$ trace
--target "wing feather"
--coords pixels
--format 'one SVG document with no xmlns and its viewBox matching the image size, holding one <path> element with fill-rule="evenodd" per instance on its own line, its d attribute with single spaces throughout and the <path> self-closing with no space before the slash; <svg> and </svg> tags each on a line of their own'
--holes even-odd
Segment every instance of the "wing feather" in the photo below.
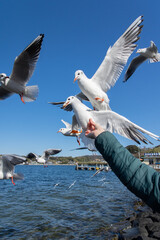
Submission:
<svg viewBox="0 0 160 240">
<path fill-rule="evenodd" d="M 0 100 L 2 100 L 7 98 L 11 96 L 12 95 L 14 94 L 5 89 L 1 86 L 0 87 Z"/>
<path fill-rule="evenodd" d="M 10 155 L 2 155 L 2 160 L 4 161 L 8 161 L 9 162 L 13 165 L 21 164 L 22 163 L 26 161 L 26 158 L 18 155 L 12 154 L 8 154 Z"/>
<path fill-rule="evenodd" d="M 136 57 L 131 61 L 131 62 L 125 74 L 123 82 L 126 82 L 132 75 L 139 66 L 140 65 L 145 61 L 147 60 L 147 57 L 140 55 Z"/>
<path fill-rule="evenodd" d="M 40 34 L 29 46 L 25 48 L 23 52 L 15 59 L 13 69 L 9 79 L 11 79 L 24 85 L 28 82 L 32 75 L 34 71 L 36 64 L 38 60 L 41 48 L 42 43 L 44 36 L 44 34 Z"/>
<path fill-rule="evenodd" d="M 49 157 L 48 156 L 57 154 L 63 150 L 61 149 L 47 149 L 49 150 L 45 150 L 42 156 L 46 155 L 45 156 L 45 157 Z"/>
<path fill-rule="evenodd" d="M 152 133 L 144 129 L 130 121 L 126 118 L 112 111 L 93 111 L 92 114 L 95 122 L 99 123 L 106 131 L 117 133 L 120 135 L 133 140 L 138 143 L 141 141 L 145 143 L 151 143 L 142 133 L 146 134 L 153 138 L 157 140 L 159 140 L 159 136 Z"/>
<path fill-rule="evenodd" d="M 108 91 L 115 84 L 121 73 L 129 57 L 137 46 L 134 42 L 137 42 L 139 38 L 138 34 L 139 35 L 142 29 L 142 25 L 140 26 L 143 20 L 141 16 L 137 18 L 123 34 L 115 43 L 111 49 L 111 47 L 109 48 L 105 57 L 102 63 L 92 78 L 93 81 L 98 83 L 101 87 L 104 92 Z"/>
</svg>

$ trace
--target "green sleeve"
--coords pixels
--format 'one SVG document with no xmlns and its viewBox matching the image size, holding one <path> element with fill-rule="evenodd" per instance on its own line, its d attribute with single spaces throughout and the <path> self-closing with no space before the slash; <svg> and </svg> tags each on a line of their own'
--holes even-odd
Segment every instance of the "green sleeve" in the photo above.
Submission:
<svg viewBox="0 0 160 240">
<path fill-rule="evenodd" d="M 98 151 L 102 154 L 103 158 L 107 161 L 113 171 L 118 177 L 125 186 L 138 197 L 148 204 L 154 211 L 160 212 L 160 174 L 155 170 L 149 166 L 143 163 L 138 159 L 133 156 L 127 149 L 122 146 L 114 136 L 114 135 L 109 132 L 102 132 L 95 140 L 95 145 Z"/>
</svg>

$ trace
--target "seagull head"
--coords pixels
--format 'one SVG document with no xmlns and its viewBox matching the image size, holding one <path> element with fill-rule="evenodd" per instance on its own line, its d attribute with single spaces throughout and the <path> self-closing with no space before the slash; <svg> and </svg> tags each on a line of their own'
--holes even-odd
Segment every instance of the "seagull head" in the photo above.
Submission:
<svg viewBox="0 0 160 240">
<path fill-rule="evenodd" d="M 65 128 L 60 128 L 57 133 L 61 132 L 63 135 L 65 132 Z"/>
<path fill-rule="evenodd" d="M 142 49 L 138 49 L 136 53 L 139 53 L 140 54 L 145 52 L 147 50 L 144 48 Z"/>
<path fill-rule="evenodd" d="M 0 76 L 0 82 L 6 85 L 5 83 L 7 78 L 8 80 L 9 78 L 5 73 L 1 73 Z"/>
<path fill-rule="evenodd" d="M 69 96 L 63 105 L 63 109 L 65 109 L 70 103 L 71 105 L 74 100 L 76 98 L 74 96 L 70 96 L 70 98 Z"/>
<path fill-rule="evenodd" d="M 81 70 L 77 70 L 75 73 L 74 83 L 76 80 L 80 80 L 83 76 L 85 76 L 84 72 Z"/>
</svg>

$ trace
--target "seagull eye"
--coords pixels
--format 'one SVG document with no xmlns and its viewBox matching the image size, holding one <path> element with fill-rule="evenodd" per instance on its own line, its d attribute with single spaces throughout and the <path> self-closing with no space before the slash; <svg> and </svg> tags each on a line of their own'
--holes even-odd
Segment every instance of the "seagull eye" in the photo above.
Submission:
<svg viewBox="0 0 160 240">
<path fill-rule="evenodd" d="M 80 73 L 77 74 L 80 75 Z"/>
</svg>

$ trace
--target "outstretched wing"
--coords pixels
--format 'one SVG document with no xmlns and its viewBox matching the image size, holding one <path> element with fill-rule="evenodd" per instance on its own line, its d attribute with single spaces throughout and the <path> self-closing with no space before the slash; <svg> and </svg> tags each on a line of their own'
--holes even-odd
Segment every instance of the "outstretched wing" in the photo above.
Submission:
<svg viewBox="0 0 160 240">
<path fill-rule="evenodd" d="M 63 101 L 59 102 L 50 102 L 48 103 L 59 107 L 62 109 L 63 109 L 63 105 L 65 102 L 66 101 Z M 68 111 L 72 111 L 73 109 L 72 110 L 72 105 L 70 104 L 63 110 Z"/>
<path fill-rule="evenodd" d="M 72 129 L 72 125 L 71 124 L 67 122 L 62 119 L 61 121 L 63 122 L 67 129 Z"/>
<path fill-rule="evenodd" d="M 10 155 L 2 155 L 2 159 L 3 161 L 7 161 L 11 163 L 13 165 L 22 164 L 20 163 L 26 162 L 26 158 L 18 155 L 12 154 L 8 154 Z"/>
<path fill-rule="evenodd" d="M 157 47 L 153 41 L 150 42 L 150 46 L 156 54 L 158 51 Z"/>
<path fill-rule="evenodd" d="M 45 157 L 49 157 L 48 156 L 57 154 L 63 150 L 61 149 L 47 149 L 49 150 L 45 150 L 42 156 L 46 155 L 45 156 Z"/>
<path fill-rule="evenodd" d="M 156 135 L 144 129 L 130 121 L 126 118 L 112 111 L 92 111 L 93 119 L 93 120 L 99 124 L 106 130 L 113 133 L 114 132 L 119 134 L 120 135 L 133 140 L 139 144 L 140 144 L 140 140 L 141 141 L 147 144 L 148 143 L 152 144 L 142 133 L 146 134 L 153 138 L 157 140 L 159 140 L 159 136 Z"/>
<path fill-rule="evenodd" d="M 31 152 L 25 157 L 30 159 L 34 158 L 38 159 L 39 158 L 37 154 Z"/>
<path fill-rule="evenodd" d="M 77 97 L 80 101 L 85 100 L 85 101 L 89 101 L 89 99 L 81 92 L 78 94 L 74 96 Z M 63 105 L 65 102 L 66 101 L 62 101 L 58 102 L 50 102 L 48 103 L 56 106 L 58 106 L 62 109 L 63 109 Z M 68 111 L 72 111 L 73 110 L 71 104 L 70 104 L 63 110 Z"/>
<path fill-rule="evenodd" d="M 140 55 L 136 57 L 131 61 L 131 62 L 125 74 L 123 82 L 126 82 L 132 75 L 139 66 L 140 65 L 145 61 L 147 60 L 147 57 Z"/>
<path fill-rule="evenodd" d="M 25 85 L 28 82 L 31 77 L 33 73 L 37 62 L 39 57 L 42 43 L 44 36 L 44 34 L 40 34 L 27 48 L 25 48 L 23 52 L 15 59 L 13 68 L 12 72 L 10 76 L 10 79 Z"/>
<path fill-rule="evenodd" d="M 1 100 L 5 99 L 9 97 L 14 93 L 12 93 L 7 90 L 5 90 L 1 85 L 0 87 L 0 100 Z"/>
<path fill-rule="evenodd" d="M 135 43 L 139 38 L 139 35 L 141 31 L 142 27 L 142 25 L 140 26 L 143 20 L 142 21 L 142 16 L 141 16 L 137 18 L 123 34 L 115 43 L 111 49 L 111 47 L 109 48 L 105 57 L 102 63 L 92 78 L 92 80 L 100 85 L 103 91 L 107 91 L 115 84 L 121 73 L 129 57 L 137 46 Z"/>
</svg>

